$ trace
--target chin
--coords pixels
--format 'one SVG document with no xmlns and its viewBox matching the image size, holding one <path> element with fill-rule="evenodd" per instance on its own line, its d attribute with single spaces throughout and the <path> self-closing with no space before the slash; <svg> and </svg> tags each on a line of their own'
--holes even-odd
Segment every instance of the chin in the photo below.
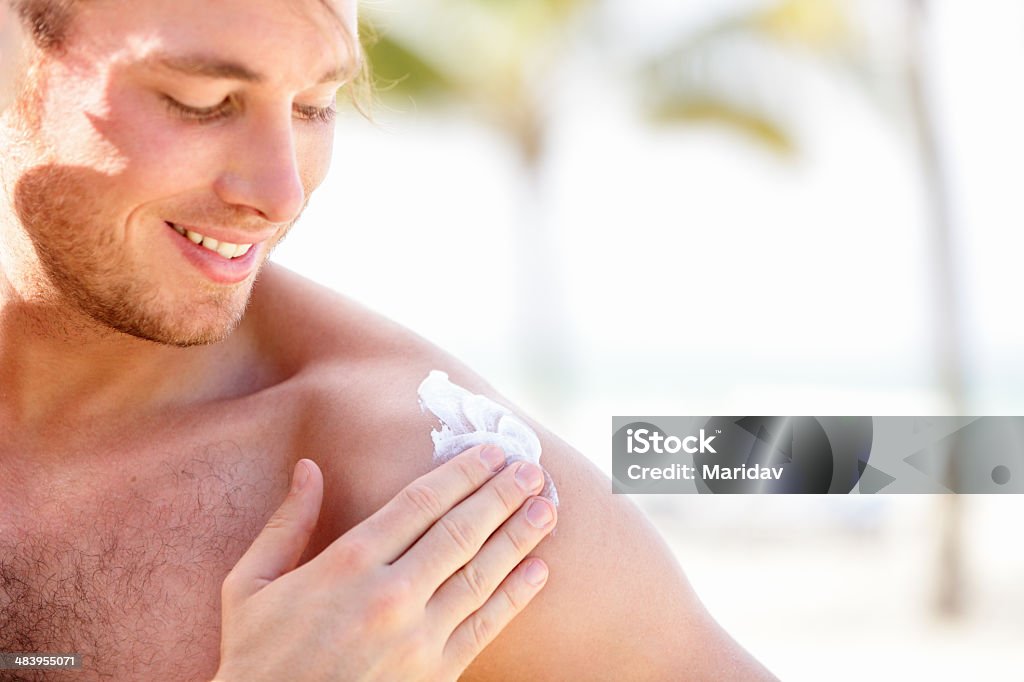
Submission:
<svg viewBox="0 0 1024 682">
<path fill-rule="evenodd" d="M 204 325 L 191 324 L 187 325 L 156 325 L 148 324 L 122 325 L 112 326 L 118 331 L 134 337 L 166 345 L 185 348 L 189 347 L 214 344 L 226 340 L 237 327 L 240 320 L 225 323 Z"/>
<path fill-rule="evenodd" d="M 246 307 L 245 302 L 232 304 L 208 305 L 197 309 L 193 306 L 186 310 L 165 308 L 161 311 L 150 306 L 134 308 L 124 305 L 91 310 L 91 315 L 96 322 L 105 327 L 133 337 L 171 346 L 188 347 L 214 344 L 225 340 L 235 331 L 241 322 Z"/>
</svg>

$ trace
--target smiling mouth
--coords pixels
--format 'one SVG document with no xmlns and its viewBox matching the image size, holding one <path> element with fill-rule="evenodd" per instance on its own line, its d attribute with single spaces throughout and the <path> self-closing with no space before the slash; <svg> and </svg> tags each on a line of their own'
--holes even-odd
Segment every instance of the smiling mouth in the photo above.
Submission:
<svg viewBox="0 0 1024 682">
<path fill-rule="evenodd" d="M 213 238 L 191 230 L 188 230 L 173 223 L 167 222 L 167 224 L 180 234 L 190 240 L 195 244 L 203 247 L 217 254 L 226 259 L 233 259 L 242 257 L 250 250 L 253 245 L 252 243 L 237 244 L 223 241 L 219 241 Z"/>
</svg>

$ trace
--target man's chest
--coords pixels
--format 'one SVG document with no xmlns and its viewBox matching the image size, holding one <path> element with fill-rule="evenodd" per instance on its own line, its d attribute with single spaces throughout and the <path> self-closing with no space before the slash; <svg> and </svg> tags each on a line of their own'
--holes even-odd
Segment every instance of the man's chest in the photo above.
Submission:
<svg viewBox="0 0 1024 682">
<path fill-rule="evenodd" d="M 153 445 L 148 452 L 134 451 L 123 467 L 70 467 L 58 477 L 22 478 L 16 491 L 4 486 L 0 501 L 0 652 L 83 653 L 85 673 L 75 673 L 75 679 L 148 679 L 209 680 L 216 671 L 219 651 L 220 587 L 225 575 L 251 543 L 286 492 L 290 463 L 286 452 L 275 442 L 225 438 Z M 0 671 L 0 679 L 61 679 L 51 673 L 45 676 Z"/>
</svg>

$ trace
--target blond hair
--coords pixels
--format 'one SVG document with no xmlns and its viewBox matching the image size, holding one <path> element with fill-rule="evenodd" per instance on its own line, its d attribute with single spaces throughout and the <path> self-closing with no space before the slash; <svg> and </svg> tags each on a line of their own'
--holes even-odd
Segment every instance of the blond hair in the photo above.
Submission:
<svg viewBox="0 0 1024 682">
<path fill-rule="evenodd" d="M 24 28 L 39 49 L 45 51 L 59 51 L 63 49 L 70 32 L 75 6 L 86 0 L 8 0 L 11 7 L 20 19 Z M 370 109 L 373 99 L 373 87 L 369 63 L 359 45 L 360 35 L 352 35 L 346 24 L 337 13 L 329 0 L 319 0 L 339 22 L 345 34 L 348 48 L 352 57 L 358 60 L 358 68 L 346 86 L 345 90 L 353 106 L 365 117 L 370 118 Z"/>
</svg>

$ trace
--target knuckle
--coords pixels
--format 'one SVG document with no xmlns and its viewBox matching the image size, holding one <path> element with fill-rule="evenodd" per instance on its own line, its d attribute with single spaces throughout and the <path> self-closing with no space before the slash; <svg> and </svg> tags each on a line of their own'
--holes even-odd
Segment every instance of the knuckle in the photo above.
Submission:
<svg viewBox="0 0 1024 682">
<path fill-rule="evenodd" d="M 460 572 L 460 576 L 468 591 L 476 601 L 477 604 L 482 604 L 490 594 L 492 587 L 491 582 L 475 562 L 469 562 Z"/>
<path fill-rule="evenodd" d="M 475 534 L 470 526 L 462 519 L 456 516 L 448 515 L 442 518 L 439 523 L 442 529 L 455 547 L 466 556 L 471 556 L 475 554 L 477 550 L 477 544 L 475 540 Z"/>
<path fill-rule="evenodd" d="M 477 652 L 482 651 L 492 639 L 494 635 L 494 625 L 489 618 L 482 615 L 476 615 L 471 622 L 471 640 L 473 645 L 473 649 Z"/>
<path fill-rule="evenodd" d="M 472 662 L 480 653 L 475 644 L 475 636 L 472 632 L 471 621 L 467 621 L 466 627 L 470 628 L 468 635 L 453 638 L 447 646 L 445 668 L 450 668 L 455 671 L 450 678 L 455 680 Z"/>
<path fill-rule="evenodd" d="M 265 529 L 283 529 L 288 527 L 290 520 L 287 514 L 279 508 L 273 513 L 264 526 Z"/>
<path fill-rule="evenodd" d="M 507 476 L 492 487 L 493 493 L 502 509 L 506 511 L 508 515 L 515 511 L 522 503 L 525 495 L 514 481 L 512 476 Z"/>
<path fill-rule="evenodd" d="M 444 506 L 437 491 L 427 484 L 420 482 L 414 482 L 401 491 L 405 501 L 426 516 L 430 518 L 436 518 L 442 515 L 445 510 Z"/>
<path fill-rule="evenodd" d="M 345 536 L 342 542 L 338 543 L 331 554 L 331 565 L 340 572 L 345 574 L 356 573 L 366 568 L 368 564 L 369 549 L 365 540 L 357 535 L 351 534 Z"/>
<path fill-rule="evenodd" d="M 524 556 L 533 548 L 534 543 L 529 542 L 527 538 L 516 529 L 508 526 L 503 526 L 501 530 L 503 535 L 519 556 Z"/>
<path fill-rule="evenodd" d="M 265 525 L 265 529 L 282 532 L 292 535 L 297 533 L 304 536 L 310 535 L 314 532 L 317 519 L 292 511 L 277 510 L 270 518 Z"/>
<path fill-rule="evenodd" d="M 507 611 L 511 613 L 517 613 L 525 607 L 524 601 L 520 599 L 516 591 L 507 586 L 503 588 L 499 591 L 499 597 L 504 603 Z"/>
<path fill-rule="evenodd" d="M 480 484 L 480 478 L 481 466 L 478 454 L 480 448 L 474 448 L 466 451 L 462 455 L 451 460 L 455 471 L 463 478 L 468 487 L 475 488 Z"/>
<path fill-rule="evenodd" d="M 386 582 L 377 588 L 369 597 L 366 608 L 366 620 L 375 629 L 392 629 L 404 620 L 409 600 L 407 582 L 403 579 L 393 579 Z"/>
</svg>

